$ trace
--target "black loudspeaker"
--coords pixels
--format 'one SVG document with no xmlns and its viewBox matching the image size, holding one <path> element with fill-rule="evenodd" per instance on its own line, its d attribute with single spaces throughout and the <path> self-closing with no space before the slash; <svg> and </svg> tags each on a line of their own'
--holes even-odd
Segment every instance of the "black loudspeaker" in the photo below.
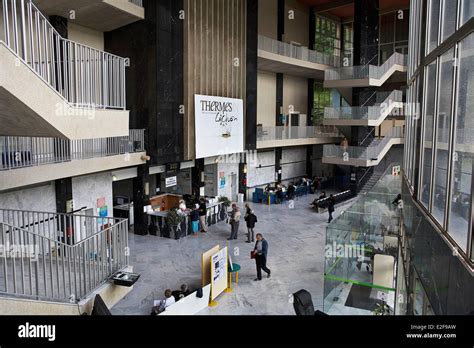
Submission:
<svg viewBox="0 0 474 348">
<path fill-rule="evenodd" d="M 198 288 L 197 291 L 196 295 L 198 298 L 202 298 L 203 296 L 203 290 L 202 288 Z"/>
<path fill-rule="evenodd" d="M 314 306 L 312 300 L 311 294 L 307 291 L 303 289 L 293 294 L 293 296 L 294 300 L 293 305 L 296 315 L 301 316 L 313 316 L 315 315 Z"/>
</svg>

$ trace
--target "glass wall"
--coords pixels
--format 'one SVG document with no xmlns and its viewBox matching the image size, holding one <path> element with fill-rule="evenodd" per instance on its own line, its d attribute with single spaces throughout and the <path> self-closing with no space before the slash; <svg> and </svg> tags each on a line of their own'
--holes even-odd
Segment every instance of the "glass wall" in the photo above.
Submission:
<svg viewBox="0 0 474 348">
<path fill-rule="evenodd" d="M 454 49 L 451 49 L 441 57 L 441 64 L 438 85 L 439 91 L 437 100 L 438 102 L 438 108 L 436 126 L 436 142 L 435 163 L 434 180 L 435 184 L 434 199 L 434 203 L 432 211 L 434 216 L 443 227 L 445 219 L 445 209 L 447 193 L 447 175 L 449 159 L 449 147 L 450 131 L 452 116 L 452 94 L 453 86 L 454 58 Z"/>
<path fill-rule="evenodd" d="M 339 57 L 341 56 L 341 28 L 340 23 L 330 19 L 316 15 L 316 21 L 315 44 L 314 49 L 318 52 Z"/>
<path fill-rule="evenodd" d="M 324 88 L 322 83 L 319 82 L 315 82 L 314 87 L 313 110 L 313 124 L 316 125 L 322 124 L 324 117 L 324 108 L 333 106 L 332 95 L 332 90 Z"/>
<path fill-rule="evenodd" d="M 454 150 L 451 201 L 449 220 L 449 231 L 460 247 L 465 247 L 468 239 L 470 212 L 473 161 L 474 127 L 474 59 L 473 55 L 474 47 L 474 35 L 473 33 L 460 42 L 459 65 L 459 78 L 457 94 L 457 108 L 455 126 L 455 146 Z"/>
<path fill-rule="evenodd" d="M 448 38 L 458 34 L 457 40 L 452 40 L 451 47 L 444 48 L 437 57 L 430 57 L 425 66 L 420 67 L 421 57 L 415 55 L 420 44 L 416 38 L 417 31 L 422 31 L 416 24 L 419 18 L 419 13 L 412 13 L 410 38 L 415 38 L 415 42 L 410 42 L 409 71 L 409 80 L 407 116 L 407 134 L 404 164 L 405 176 L 412 189 L 415 173 L 416 150 L 420 153 L 418 199 L 436 221 L 443 232 L 449 236 L 452 242 L 464 256 L 474 259 L 472 248 L 472 225 L 471 221 L 472 193 L 472 177 L 474 160 L 474 33 L 464 36 L 457 30 L 472 17 L 474 9 L 471 3 L 460 0 L 430 0 L 425 2 L 428 19 L 425 30 L 427 40 L 425 56 Z M 422 103 L 421 122 L 412 122 L 410 118 L 417 100 Z M 415 0 L 411 3 L 411 11 L 420 11 L 423 1 Z M 417 89 L 417 81 L 420 76 L 424 76 L 423 91 Z M 417 139 L 416 125 L 421 125 L 421 139 Z M 419 140 L 421 149 L 417 149 Z M 417 92 L 423 92 L 419 97 Z"/>
<path fill-rule="evenodd" d="M 427 47 L 426 54 L 429 54 L 432 50 L 438 46 L 439 26 L 439 20 L 440 0 L 429 0 L 428 3 L 429 8 L 428 13 L 429 13 L 428 17 L 427 26 Z"/>
<path fill-rule="evenodd" d="M 397 52 L 405 54 L 408 54 L 409 19 L 409 9 L 404 10 L 400 10 L 383 14 L 380 17 L 380 30 L 379 65 L 383 64 L 393 53 Z"/>
<path fill-rule="evenodd" d="M 353 64 L 353 23 L 344 23 L 342 27 L 343 27 L 343 50 L 342 65 L 345 66 L 352 66 Z"/>
<path fill-rule="evenodd" d="M 423 157 L 422 176 L 421 181 L 420 200 L 429 211 L 430 209 L 430 199 L 431 183 L 433 138 L 434 133 L 433 131 L 435 107 L 436 95 L 436 76 L 437 62 L 435 61 L 425 68 L 425 76 L 424 107 L 423 120 L 424 128 Z"/>
<path fill-rule="evenodd" d="M 471 0 L 462 0 L 462 9 L 461 24 L 464 24 L 470 19 L 474 16 L 474 2 Z"/>
</svg>

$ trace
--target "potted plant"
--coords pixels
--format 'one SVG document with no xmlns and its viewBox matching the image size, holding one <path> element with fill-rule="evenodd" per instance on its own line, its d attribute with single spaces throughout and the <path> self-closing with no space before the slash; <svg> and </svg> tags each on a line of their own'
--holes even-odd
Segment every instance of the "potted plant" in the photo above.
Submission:
<svg viewBox="0 0 474 348">
<path fill-rule="evenodd" d="M 178 209 L 174 209 L 170 210 L 167 217 L 166 218 L 166 222 L 170 228 L 171 229 L 173 230 L 175 235 L 175 239 L 179 239 L 180 238 L 181 226 L 180 226 L 183 221 L 184 221 L 185 217 L 182 215 L 178 213 Z"/>
<path fill-rule="evenodd" d="M 220 219 L 221 221 L 226 219 L 227 215 L 227 210 L 231 205 L 231 201 L 225 196 L 220 196 L 218 202 L 219 202 L 221 206 L 219 216 L 220 214 Z"/>
<path fill-rule="evenodd" d="M 374 315 L 379 316 L 383 316 L 390 315 L 391 313 L 391 309 L 389 305 L 384 301 L 382 303 L 378 303 L 373 311 Z"/>
</svg>

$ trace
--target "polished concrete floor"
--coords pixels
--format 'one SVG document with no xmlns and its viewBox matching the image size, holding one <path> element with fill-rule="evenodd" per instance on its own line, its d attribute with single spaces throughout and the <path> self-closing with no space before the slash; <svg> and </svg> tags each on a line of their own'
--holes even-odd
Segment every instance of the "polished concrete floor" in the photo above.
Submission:
<svg viewBox="0 0 474 348">
<path fill-rule="evenodd" d="M 217 300 L 218 306 L 206 309 L 198 314 L 205 315 L 293 315 L 294 311 L 288 296 L 301 289 L 307 289 L 312 295 L 314 304 L 316 309 L 322 310 L 323 304 L 325 231 L 328 217 L 327 213 L 318 214 L 309 208 L 309 204 L 316 196 L 298 198 L 293 209 L 286 205 L 269 206 L 258 204 L 252 204 L 258 218 L 256 232 L 263 233 L 269 244 L 269 253 L 267 265 L 272 271 L 272 277 L 255 283 L 256 273 L 255 263 L 249 256 L 254 244 L 246 244 L 246 227 L 242 220 L 238 241 L 227 242 L 231 227 L 224 222 L 210 228 L 208 233 L 191 236 L 178 241 L 151 236 L 130 235 L 131 266 L 142 276 L 131 293 L 112 309 L 114 315 L 149 315 L 154 300 L 162 299 L 165 288 L 178 289 L 183 282 L 193 288 L 201 285 L 201 254 L 216 245 L 229 246 L 233 261 L 242 267 L 239 278 L 239 284 L 234 286 L 232 293 L 223 293 Z M 336 207 L 335 217 L 342 212 L 347 205 Z"/>
</svg>

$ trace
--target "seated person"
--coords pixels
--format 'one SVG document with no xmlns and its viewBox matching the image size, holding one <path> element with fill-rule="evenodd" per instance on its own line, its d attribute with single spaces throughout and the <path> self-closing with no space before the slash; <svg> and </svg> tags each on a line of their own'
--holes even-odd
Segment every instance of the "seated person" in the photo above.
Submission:
<svg viewBox="0 0 474 348">
<path fill-rule="evenodd" d="M 165 294 L 165 299 L 159 301 L 155 301 L 154 306 L 152 310 L 152 315 L 156 315 L 161 313 L 165 311 L 166 309 L 167 308 L 174 304 L 176 301 L 175 297 L 172 295 L 172 291 L 169 289 L 167 289 L 164 294 Z"/>
<path fill-rule="evenodd" d="M 188 296 L 191 292 L 186 284 L 182 284 L 179 290 L 172 292 L 175 293 L 177 295 L 177 299 L 176 300 L 178 301 Z"/>
</svg>

